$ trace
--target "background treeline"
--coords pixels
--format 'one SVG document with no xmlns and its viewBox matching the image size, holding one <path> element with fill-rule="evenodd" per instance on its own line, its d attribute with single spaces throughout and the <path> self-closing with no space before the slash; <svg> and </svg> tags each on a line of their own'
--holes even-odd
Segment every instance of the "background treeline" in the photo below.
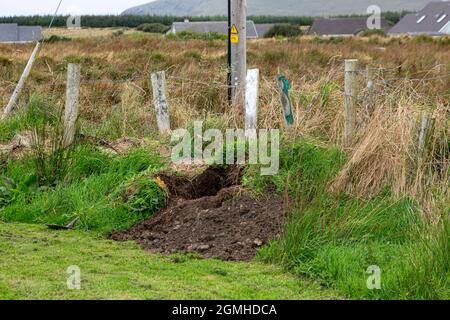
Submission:
<svg viewBox="0 0 450 320">
<path fill-rule="evenodd" d="M 180 22 L 184 20 L 184 17 L 172 16 L 162 16 L 146 15 L 142 16 L 128 15 L 83 15 L 81 21 L 83 27 L 99 28 L 112 27 L 124 27 L 135 28 L 143 24 L 150 23 L 157 23 L 166 25 L 170 25 L 174 22 Z M 315 18 L 314 17 L 294 16 L 251 16 L 248 18 L 256 23 L 268 23 L 283 24 L 287 23 L 305 26 L 311 25 Z M 36 15 L 34 16 L 24 16 L 0 17 L 0 23 L 17 23 L 21 25 L 39 25 L 45 27 L 49 25 L 53 17 L 49 15 L 42 16 Z M 408 12 L 386 12 L 382 15 L 391 23 L 394 24 L 398 22 L 400 18 Z M 203 17 L 189 17 L 190 21 L 223 21 L 227 19 L 226 16 L 207 16 Z M 57 16 L 53 22 L 53 26 L 58 27 L 62 27 L 66 26 L 68 16 Z"/>
</svg>

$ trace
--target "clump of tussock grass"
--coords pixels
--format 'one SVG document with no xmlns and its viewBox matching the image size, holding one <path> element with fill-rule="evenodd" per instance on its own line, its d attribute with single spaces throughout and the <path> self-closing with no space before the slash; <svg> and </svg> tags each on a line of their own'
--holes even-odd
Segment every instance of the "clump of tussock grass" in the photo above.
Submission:
<svg viewBox="0 0 450 320">
<path fill-rule="evenodd" d="M 411 108 L 412 104 L 419 103 L 419 100 L 411 99 L 406 96 L 392 98 L 384 101 L 361 129 L 358 140 L 350 151 L 349 160 L 332 185 L 333 189 L 346 192 L 359 197 L 372 197 L 377 195 L 387 188 L 397 196 L 407 195 L 422 202 L 426 199 L 430 199 L 436 191 L 432 186 L 443 187 L 442 191 L 447 191 L 449 171 L 445 164 L 449 162 L 450 153 L 447 136 L 449 127 L 446 117 L 446 109 L 442 106 L 427 112 L 424 105 Z M 421 118 L 424 113 L 428 115 L 429 120 L 434 119 L 435 124 L 431 135 L 427 140 L 425 155 L 419 156 L 418 144 Z"/>
<path fill-rule="evenodd" d="M 31 130 L 31 144 L 32 158 L 35 169 L 35 175 L 38 182 L 42 185 L 53 185 L 64 179 L 66 172 L 71 160 L 72 146 L 65 146 L 63 140 L 64 135 L 62 117 L 62 110 L 58 112 L 43 98 L 39 96 L 33 96 L 27 106 L 27 114 L 29 119 L 28 123 Z"/>
</svg>

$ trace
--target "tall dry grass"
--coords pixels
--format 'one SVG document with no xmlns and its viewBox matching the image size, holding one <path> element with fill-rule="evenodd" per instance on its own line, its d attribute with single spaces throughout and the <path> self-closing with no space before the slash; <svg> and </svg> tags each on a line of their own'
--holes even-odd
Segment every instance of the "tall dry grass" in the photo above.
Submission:
<svg viewBox="0 0 450 320">
<path fill-rule="evenodd" d="M 442 77 L 450 73 L 449 39 L 397 38 L 339 39 L 304 38 L 289 40 L 266 39 L 249 42 L 248 67 L 257 67 L 261 70 L 259 126 L 263 128 L 284 128 L 285 139 L 292 139 L 302 136 L 312 137 L 323 144 L 342 146 L 344 98 L 343 91 L 343 60 L 347 58 L 359 59 L 362 71 L 367 64 L 375 69 L 375 87 L 370 100 L 366 86 L 364 72 L 360 72 L 360 89 L 358 121 L 358 133 L 353 145 L 347 148 L 348 161 L 330 188 L 362 197 L 370 197 L 382 193 L 388 187 L 396 194 L 406 194 L 419 200 L 430 210 L 434 201 L 448 193 L 450 77 Z M 181 41 L 164 39 L 160 37 L 129 34 L 125 36 L 94 37 L 46 44 L 37 61 L 23 96 L 22 105 L 32 93 L 41 93 L 63 102 L 65 87 L 64 81 L 67 62 L 82 63 L 82 79 L 80 106 L 82 130 L 105 138 L 157 136 L 149 77 L 152 71 L 167 70 L 167 91 L 170 105 L 172 127 L 186 127 L 195 119 L 205 119 L 223 127 L 243 125 L 241 113 L 228 107 L 226 80 L 226 43 L 219 41 Z M 4 105 L 16 82 L 31 50 L 31 45 L 0 45 L 0 102 Z M 279 71 L 292 81 L 291 95 L 295 117 L 294 126 L 285 129 L 276 78 Z M 417 155 L 418 124 L 424 112 L 436 119 L 426 158 L 419 162 Z M 369 101 L 373 101 L 375 109 L 370 115 Z"/>
</svg>

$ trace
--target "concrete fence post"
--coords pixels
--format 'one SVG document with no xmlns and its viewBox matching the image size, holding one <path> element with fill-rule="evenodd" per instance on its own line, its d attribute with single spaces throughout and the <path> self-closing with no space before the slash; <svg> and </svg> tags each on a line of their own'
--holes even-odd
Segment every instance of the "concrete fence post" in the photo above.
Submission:
<svg viewBox="0 0 450 320">
<path fill-rule="evenodd" d="M 423 114 L 421 119 L 419 133 L 417 151 L 418 149 L 418 160 L 421 161 L 425 158 L 430 140 L 434 130 L 435 123 L 435 119 L 430 116 L 431 115 Z"/>
<path fill-rule="evenodd" d="M 78 117 L 78 100 L 79 96 L 80 76 L 81 66 L 78 64 L 68 64 L 67 74 L 66 95 L 65 113 L 64 120 L 64 132 L 63 143 L 66 148 L 72 145 L 75 139 L 76 129 L 76 124 Z"/>
<path fill-rule="evenodd" d="M 24 70 L 20 79 L 7 105 L 4 109 L 2 116 L 2 120 L 6 119 L 9 115 L 12 110 L 17 106 L 20 96 L 26 81 L 31 71 L 34 61 L 35 61 L 41 45 L 38 41 L 35 47 Z"/>
<path fill-rule="evenodd" d="M 257 130 L 258 101 L 259 95 L 259 69 L 250 69 L 247 73 L 245 103 L 246 106 L 245 111 L 245 130 Z"/>
<path fill-rule="evenodd" d="M 372 115 L 375 109 L 374 96 L 373 89 L 374 91 L 374 77 L 373 70 L 370 65 L 366 65 L 366 72 L 367 92 L 367 112 L 368 116 Z"/>
<path fill-rule="evenodd" d="M 160 72 L 152 73 L 151 78 L 153 89 L 153 100 L 155 108 L 158 128 L 161 134 L 167 133 L 171 131 L 170 124 L 169 109 L 168 102 L 166 96 L 166 83 L 165 71 Z"/>
<path fill-rule="evenodd" d="M 354 59 L 349 60 L 345 60 L 345 102 L 344 125 L 344 145 L 349 146 L 352 142 L 355 136 L 356 132 L 357 115 L 357 111 L 358 83 L 358 60 Z"/>
</svg>

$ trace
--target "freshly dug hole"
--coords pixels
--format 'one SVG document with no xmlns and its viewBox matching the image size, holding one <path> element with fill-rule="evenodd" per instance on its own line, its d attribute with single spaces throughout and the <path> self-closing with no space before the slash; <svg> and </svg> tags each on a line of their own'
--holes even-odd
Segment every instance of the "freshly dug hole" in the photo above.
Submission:
<svg viewBox="0 0 450 320">
<path fill-rule="evenodd" d="M 207 258 L 215 258 L 235 261 L 252 259 L 260 247 L 278 236 L 281 231 L 284 209 L 283 197 L 271 193 L 257 200 L 244 193 L 240 184 L 241 168 L 233 166 L 231 167 L 210 167 L 201 174 L 190 180 L 180 177 L 161 174 L 157 176 L 166 184 L 171 196 L 171 201 L 168 207 L 150 219 L 143 222 L 124 232 L 115 232 L 110 235 L 111 239 L 122 241 L 135 240 L 139 242 L 142 247 L 154 253 L 171 254 L 177 252 L 196 252 Z"/>
</svg>

